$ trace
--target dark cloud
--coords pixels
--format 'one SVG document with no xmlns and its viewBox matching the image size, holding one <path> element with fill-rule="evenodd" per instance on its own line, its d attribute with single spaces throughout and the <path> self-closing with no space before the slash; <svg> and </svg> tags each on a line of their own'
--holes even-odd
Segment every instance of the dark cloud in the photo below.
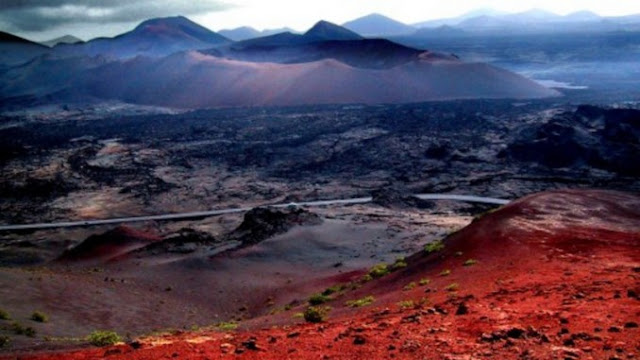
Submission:
<svg viewBox="0 0 640 360">
<path fill-rule="evenodd" d="M 215 0 L 190 1 L 186 0 L 102 0 L 98 1 L 82 0 L 0 0 L 0 24 L 9 28 L 10 31 L 27 31 L 34 32 L 50 30 L 64 25 L 97 23 L 101 24 L 138 22 L 149 18 L 180 15 L 195 15 L 224 10 L 232 7 L 223 1 Z"/>
</svg>

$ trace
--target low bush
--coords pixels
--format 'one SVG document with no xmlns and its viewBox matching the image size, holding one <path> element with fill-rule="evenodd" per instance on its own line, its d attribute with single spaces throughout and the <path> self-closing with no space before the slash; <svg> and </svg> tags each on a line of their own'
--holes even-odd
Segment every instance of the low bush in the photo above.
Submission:
<svg viewBox="0 0 640 360">
<path fill-rule="evenodd" d="M 10 330 L 14 332 L 17 335 L 23 335 L 29 337 L 35 337 L 37 332 L 34 328 L 30 327 L 25 327 L 19 323 L 15 322 L 13 322 L 10 327 Z"/>
<path fill-rule="evenodd" d="M 439 275 L 442 276 L 447 276 L 451 274 L 451 270 L 447 269 L 443 270 Z"/>
<path fill-rule="evenodd" d="M 9 313 L 2 309 L 0 309 L 0 320 L 9 320 L 10 318 L 10 317 Z"/>
<path fill-rule="evenodd" d="M 404 257 L 399 257 L 401 258 L 397 258 L 391 267 L 392 270 L 396 270 L 398 269 L 405 268 L 407 265 L 406 261 Z"/>
<path fill-rule="evenodd" d="M 376 299 L 372 296 L 364 296 L 366 297 L 360 299 L 354 300 L 350 300 L 345 303 L 347 306 L 354 307 L 361 307 L 366 306 L 372 304 L 375 300 Z"/>
<path fill-rule="evenodd" d="M 408 291 L 413 289 L 418 285 L 414 282 L 410 282 L 410 283 L 406 285 L 403 289 L 404 291 Z"/>
<path fill-rule="evenodd" d="M 459 289 L 459 284 L 457 283 L 452 283 L 448 285 L 445 288 L 446 291 L 451 291 L 449 292 L 455 291 Z"/>
<path fill-rule="evenodd" d="M 398 306 L 403 309 L 414 308 L 415 306 L 415 304 L 413 300 L 405 300 L 397 303 Z"/>
<path fill-rule="evenodd" d="M 116 332 L 112 331 L 103 331 L 97 330 L 88 335 L 87 340 L 91 345 L 102 347 L 106 346 L 113 345 L 123 340 Z"/>
<path fill-rule="evenodd" d="M 373 278 L 378 278 L 382 277 L 386 275 L 390 272 L 387 264 L 383 263 L 381 263 L 376 265 L 371 268 L 368 274 Z"/>
<path fill-rule="evenodd" d="M 304 312 L 303 317 L 307 322 L 316 323 L 322 322 L 326 320 L 328 314 L 331 309 L 331 307 L 326 306 L 322 307 L 314 306 L 309 306 Z"/>
<path fill-rule="evenodd" d="M 221 331 L 229 331 L 237 329 L 238 325 L 237 323 L 233 322 L 221 322 L 216 325 L 216 328 Z"/>
<path fill-rule="evenodd" d="M 34 321 L 43 323 L 48 322 L 49 318 L 48 317 L 45 313 L 38 311 L 34 311 L 36 312 L 33 312 L 30 318 Z"/>
<path fill-rule="evenodd" d="M 327 295 L 321 294 L 323 293 L 319 293 L 311 296 L 308 300 L 308 301 L 310 305 L 319 305 L 327 302 L 332 300 L 333 298 Z"/>
<path fill-rule="evenodd" d="M 0 348 L 8 347 L 11 341 L 10 337 L 6 336 L 0 336 Z"/>
<path fill-rule="evenodd" d="M 429 254 L 443 250 L 445 246 L 442 240 L 439 240 L 426 244 L 424 248 L 425 252 Z"/>
<path fill-rule="evenodd" d="M 345 290 L 347 287 L 346 285 L 342 284 L 338 284 L 325 289 L 322 293 L 322 295 L 328 296 L 341 291 Z"/>
<path fill-rule="evenodd" d="M 477 260 L 473 259 L 469 259 L 467 260 L 462 264 L 465 266 L 471 266 L 477 264 Z"/>
<path fill-rule="evenodd" d="M 426 278 L 422 278 L 421 280 L 420 278 L 419 284 L 420 286 L 424 286 L 429 284 L 431 282 L 430 279 Z"/>
</svg>

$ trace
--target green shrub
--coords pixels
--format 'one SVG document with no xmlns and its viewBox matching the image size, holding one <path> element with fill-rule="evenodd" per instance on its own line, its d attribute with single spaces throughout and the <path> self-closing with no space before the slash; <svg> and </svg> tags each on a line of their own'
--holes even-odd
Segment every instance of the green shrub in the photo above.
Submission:
<svg viewBox="0 0 640 360">
<path fill-rule="evenodd" d="M 308 300 L 309 304 L 312 305 L 319 305 L 327 302 L 333 299 L 332 297 L 319 293 L 311 296 Z"/>
<path fill-rule="evenodd" d="M 447 269 L 443 270 L 439 275 L 442 276 L 447 276 L 451 274 L 451 270 Z"/>
<path fill-rule="evenodd" d="M 383 263 L 381 263 L 376 265 L 371 268 L 368 274 L 373 278 L 378 278 L 382 277 L 386 275 L 390 272 L 387 264 Z"/>
<path fill-rule="evenodd" d="M 296 313 L 295 313 L 291 316 L 294 318 L 304 318 L 304 313 L 302 312 L 298 312 Z"/>
<path fill-rule="evenodd" d="M 30 337 L 35 337 L 37 332 L 34 328 L 30 327 L 25 327 L 19 323 L 15 322 L 13 322 L 10 327 L 10 330 L 14 332 L 17 335 L 22 335 Z"/>
<path fill-rule="evenodd" d="M 467 260 L 462 264 L 465 266 L 471 266 L 477 264 L 477 260 L 473 259 L 469 259 Z"/>
<path fill-rule="evenodd" d="M 10 318 L 10 317 L 9 313 L 2 309 L 0 309 L 0 320 L 9 320 Z"/>
<path fill-rule="evenodd" d="M 446 291 L 455 291 L 459 289 L 459 284 L 457 283 L 452 283 L 448 285 L 445 288 Z"/>
<path fill-rule="evenodd" d="M 345 303 L 347 306 L 354 307 L 361 307 L 366 306 L 372 304 L 375 300 L 376 299 L 372 296 L 364 296 L 366 297 L 360 299 L 354 300 L 350 300 Z"/>
<path fill-rule="evenodd" d="M 6 336 L 0 336 L 0 348 L 8 347 L 11 341 L 10 337 Z"/>
<path fill-rule="evenodd" d="M 237 323 L 233 322 L 221 322 L 216 325 L 216 328 L 221 331 L 229 331 L 237 329 L 238 325 Z"/>
<path fill-rule="evenodd" d="M 373 277 L 369 274 L 364 275 L 361 279 L 361 282 L 364 283 L 368 282 L 373 280 Z"/>
<path fill-rule="evenodd" d="M 413 300 L 405 300 L 397 303 L 398 306 L 403 309 L 414 308 L 415 306 L 415 304 Z"/>
<path fill-rule="evenodd" d="M 413 289 L 418 285 L 414 282 L 410 282 L 410 283 L 406 285 L 403 289 L 404 291 L 408 291 Z"/>
<path fill-rule="evenodd" d="M 325 321 L 328 314 L 332 307 L 324 306 L 325 307 L 309 306 L 304 312 L 303 316 L 306 321 L 313 323 L 317 323 Z"/>
<path fill-rule="evenodd" d="M 345 290 L 347 287 L 346 285 L 342 284 L 338 284 L 325 289 L 322 293 L 322 295 L 328 296 L 341 291 Z"/>
<path fill-rule="evenodd" d="M 123 340 L 116 332 L 110 331 L 101 331 L 97 330 L 88 335 L 87 340 L 91 345 L 102 347 L 106 346 L 113 345 Z"/>
<path fill-rule="evenodd" d="M 425 252 L 429 254 L 443 250 L 445 246 L 442 240 L 439 240 L 426 244 L 424 248 Z"/>
<path fill-rule="evenodd" d="M 401 258 L 397 258 L 390 268 L 393 270 L 395 270 L 406 267 L 407 265 L 406 261 L 404 257 L 399 257 Z"/>
<path fill-rule="evenodd" d="M 34 311 L 31 316 L 31 320 L 43 323 L 48 322 L 49 319 L 47 315 L 42 312 L 38 311 Z"/>
<path fill-rule="evenodd" d="M 420 286 L 424 286 L 429 284 L 431 282 L 430 279 L 426 278 L 422 278 L 421 280 L 420 278 L 419 284 Z"/>
</svg>

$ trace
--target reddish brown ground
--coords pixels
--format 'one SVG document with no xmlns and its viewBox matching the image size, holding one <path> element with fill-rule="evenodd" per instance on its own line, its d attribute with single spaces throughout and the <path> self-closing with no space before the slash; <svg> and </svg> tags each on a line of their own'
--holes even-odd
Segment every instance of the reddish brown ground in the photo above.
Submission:
<svg viewBox="0 0 640 360">
<path fill-rule="evenodd" d="M 242 330 L 229 333 L 210 331 L 189 332 L 140 339 L 135 345 L 123 345 L 106 348 L 92 348 L 60 353 L 20 354 L 0 358 L 5 359 L 161 359 L 165 358 L 196 359 L 240 358 L 247 359 L 471 359 L 485 358 L 560 359 L 631 359 L 640 358 L 640 211 L 640 197 L 620 193 L 596 191 L 555 191 L 527 197 L 486 216 L 448 238 L 444 250 L 430 255 L 420 253 L 409 258 L 407 267 L 341 295 L 329 304 L 333 307 L 328 321 L 320 324 L 306 324 L 291 317 L 294 312 L 302 311 L 304 307 L 243 323 Z M 372 294 L 376 300 L 371 306 L 354 309 L 344 306 L 345 300 L 361 298 Z M 430 283 L 405 291 L 405 285 L 423 278 L 431 279 Z M 413 299 L 415 306 L 402 309 L 397 302 Z M 478 262 L 471 266 L 462 266 L 469 258 Z M 442 276 L 441 271 L 451 270 L 450 275 Z M 446 289 L 456 283 L 456 289 Z"/>
</svg>

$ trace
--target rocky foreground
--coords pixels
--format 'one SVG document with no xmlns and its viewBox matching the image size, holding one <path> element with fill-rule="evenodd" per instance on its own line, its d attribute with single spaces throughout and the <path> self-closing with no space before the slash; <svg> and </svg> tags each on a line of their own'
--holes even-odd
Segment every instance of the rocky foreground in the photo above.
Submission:
<svg viewBox="0 0 640 360">
<path fill-rule="evenodd" d="M 640 196 L 608 191 L 566 190 L 531 195 L 484 216 L 462 230 L 410 257 L 389 274 L 371 272 L 369 281 L 355 280 L 360 286 L 338 287 L 320 307 L 327 306 L 324 322 L 307 323 L 291 318 L 296 309 L 242 323 L 240 330 L 229 332 L 205 330 L 131 339 L 128 343 L 105 348 L 91 348 L 57 353 L 23 354 L 0 357 L 4 359 L 90 359 L 106 357 L 113 359 L 147 359 L 170 358 L 193 359 L 231 358 L 262 359 L 360 359 L 364 358 L 435 359 L 517 358 L 528 359 L 632 359 L 640 356 L 640 281 Z"/>
</svg>

